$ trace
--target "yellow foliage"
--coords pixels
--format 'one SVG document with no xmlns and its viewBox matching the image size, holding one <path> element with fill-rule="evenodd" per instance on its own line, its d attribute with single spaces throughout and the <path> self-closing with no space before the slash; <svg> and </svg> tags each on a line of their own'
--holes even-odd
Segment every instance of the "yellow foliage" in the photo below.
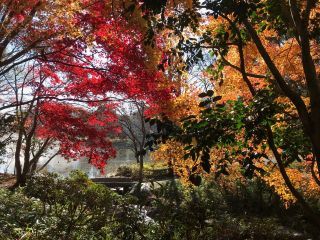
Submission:
<svg viewBox="0 0 320 240">
<path fill-rule="evenodd" d="M 160 162 L 166 162 L 168 166 L 171 166 L 175 174 L 180 177 L 184 184 L 190 184 L 189 177 L 193 167 L 199 164 L 199 160 L 194 162 L 191 158 L 184 159 L 184 155 L 186 152 L 182 144 L 173 140 L 169 140 L 165 144 L 161 144 L 157 150 L 151 154 L 151 158 L 155 161 Z M 286 170 L 288 175 L 294 186 L 300 192 L 308 199 L 318 199 L 320 196 L 320 188 L 312 177 L 311 173 L 305 169 L 305 167 L 300 164 Z M 275 193 L 281 198 L 285 205 L 287 207 L 296 202 L 296 198 L 292 194 L 285 183 L 278 168 L 264 165 L 263 161 L 257 164 L 257 167 L 262 167 L 269 174 L 258 176 L 269 186 L 274 189 Z M 235 162 L 228 165 L 228 169 L 229 175 L 227 176 L 223 175 L 217 180 L 220 185 L 229 191 L 237 191 L 238 182 L 245 184 L 246 180 L 242 173 L 240 164 L 239 162 Z M 223 156 L 225 149 L 220 149 L 216 148 L 211 151 L 210 155 L 213 165 L 211 169 L 213 173 L 215 169 L 214 163 Z M 212 174 L 204 173 L 199 167 L 195 173 L 202 174 L 203 177 L 207 178 L 211 178 Z"/>
<path fill-rule="evenodd" d="M 166 110 L 166 115 L 173 121 L 177 123 L 183 118 L 187 116 L 194 115 L 198 115 L 200 112 L 200 110 L 197 93 L 195 92 L 193 93 L 184 93 L 177 97 L 172 100 L 171 101 L 168 106 Z"/>
<path fill-rule="evenodd" d="M 182 144 L 178 142 L 172 140 L 168 140 L 165 144 L 161 144 L 157 150 L 151 154 L 151 158 L 155 161 L 161 162 L 165 162 L 173 169 L 174 173 L 181 177 L 181 180 L 185 183 L 187 183 L 189 174 L 194 163 L 192 159 L 191 158 L 185 159 L 183 157 L 185 153 L 186 153 Z"/>
<path fill-rule="evenodd" d="M 213 175 L 205 172 L 199 167 L 194 171 L 192 171 L 193 167 L 200 165 L 200 158 L 193 161 L 191 157 L 185 159 L 184 156 L 187 152 L 184 150 L 184 146 L 180 143 L 173 140 L 168 140 L 165 144 L 161 144 L 157 150 L 151 154 L 152 161 L 161 162 L 166 162 L 168 166 L 172 167 L 175 174 L 180 177 L 181 181 L 185 184 L 190 184 L 189 179 L 190 173 L 196 173 L 200 174 L 205 178 L 209 178 Z M 221 180 L 221 184 L 231 189 L 235 187 L 234 183 L 239 180 L 243 182 L 244 178 L 241 174 L 239 164 L 235 163 L 236 164 L 230 165 L 228 170 L 232 173 L 228 177 L 222 178 L 225 180 Z M 224 153 L 222 149 L 215 148 L 211 151 L 210 155 L 212 162 L 211 173 L 215 172 L 215 163 L 218 158 L 219 160 Z"/>
<path fill-rule="evenodd" d="M 300 192 L 307 198 L 319 199 L 320 195 L 320 188 L 312 177 L 311 173 L 302 168 L 303 169 L 295 168 L 287 168 L 286 171 L 295 188 Z M 261 177 L 265 182 L 268 186 L 273 188 L 275 192 L 279 195 L 287 207 L 296 202 L 297 200 L 292 194 L 286 185 L 278 168 L 269 169 L 268 175 L 263 176 Z"/>
<path fill-rule="evenodd" d="M 299 85 L 304 85 L 304 77 L 303 66 L 301 56 L 301 48 L 295 38 L 290 38 L 285 41 L 280 42 L 275 32 L 271 30 L 264 30 L 260 37 L 261 40 L 271 58 L 282 75 Z M 240 72 L 240 58 L 237 46 L 230 46 L 228 53 L 223 59 L 217 59 L 228 64 L 224 64 L 225 66 L 222 72 L 224 83 L 220 82 L 220 79 L 213 79 L 217 90 L 219 94 L 224 96 L 224 100 L 234 100 L 241 96 L 245 99 L 249 99 L 252 97 L 249 91 L 248 87 L 244 81 Z M 260 77 L 249 76 L 249 80 L 256 90 L 262 89 L 274 82 L 271 77 L 268 68 L 258 51 L 254 43 L 249 41 L 243 46 L 244 57 L 246 72 L 252 75 L 259 75 Z M 207 31 L 210 31 L 214 36 L 221 28 L 228 29 L 228 23 L 224 20 L 220 18 L 216 19 L 212 17 L 207 22 L 205 26 Z M 311 52 L 315 60 L 319 55 L 318 44 L 312 44 Z M 216 63 L 214 63 L 212 68 L 216 69 Z M 317 70 L 320 70 L 317 64 Z"/>
</svg>

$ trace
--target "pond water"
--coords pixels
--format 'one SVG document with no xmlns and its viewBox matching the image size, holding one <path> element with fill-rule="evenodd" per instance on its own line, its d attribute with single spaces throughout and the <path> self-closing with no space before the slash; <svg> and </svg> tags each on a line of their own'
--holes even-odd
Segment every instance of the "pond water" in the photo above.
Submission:
<svg viewBox="0 0 320 240">
<path fill-rule="evenodd" d="M 98 169 L 89 164 L 87 159 L 83 159 L 76 161 L 69 161 L 59 155 L 54 158 L 46 167 L 45 171 L 58 173 L 65 176 L 69 175 L 70 172 L 74 170 L 80 170 L 88 174 L 89 177 L 102 177 L 107 176 L 114 175 L 119 166 L 126 166 L 134 164 L 137 164 L 133 152 L 130 148 L 129 142 L 125 141 L 117 141 L 113 143 L 117 151 L 117 157 L 109 160 L 105 169 L 105 173 L 103 176 Z M 0 172 L 14 173 L 14 155 L 12 150 L 8 151 L 6 155 L 2 156 L 4 163 L 0 164 Z M 46 158 L 40 161 L 39 167 L 46 162 Z M 145 163 L 150 161 L 148 154 L 145 158 Z M 55 150 L 51 150 L 53 151 L 47 155 L 53 154 Z M 13 146 L 9 146 L 8 149 L 13 149 Z"/>
</svg>

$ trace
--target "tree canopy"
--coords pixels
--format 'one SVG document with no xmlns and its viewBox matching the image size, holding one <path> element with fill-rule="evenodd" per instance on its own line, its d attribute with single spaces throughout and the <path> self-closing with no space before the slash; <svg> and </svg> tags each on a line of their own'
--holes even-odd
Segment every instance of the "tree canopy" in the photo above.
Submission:
<svg viewBox="0 0 320 240">
<path fill-rule="evenodd" d="M 202 83 L 204 92 L 199 95 L 202 100 L 199 105 L 202 109 L 200 114 L 186 116 L 178 125 L 167 119 L 158 123 L 162 139 L 170 138 L 182 143 L 185 151 L 184 158 L 193 160 L 187 165 L 189 180 L 199 186 L 200 180 L 199 171 L 209 173 L 214 170 L 218 176 L 222 174 L 231 174 L 227 169 L 236 162 L 243 166 L 243 175 L 248 177 L 269 175 L 273 172 L 265 166 L 275 164 L 288 189 L 301 205 L 306 213 L 313 222 L 319 225 L 319 221 L 303 197 L 304 193 L 297 190 L 293 183 L 295 176 L 288 174 L 294 164 L 302 161 L 305 167 L 304 173 L 312 174 L 314 183 L 319 185 L 319 126 L 320 106 L 318 50 L 319 42 L 319 5 L 317 1 L 275 1 L 271 0 L 251 1 L 231 0 L 211 1 L 186 2 L 161 1 L 161 7 L 149 6 L 152 10 L 145 12 L 152 34 L 150 40 L 167 39 L 163 47 L 164 56 L 160 66 L 162 70 L 180 75 L 186 72 L 191 73 L 202 68 L 202 78 L 207 78 L 213 87 L 209 90 Z M 155 135 L 156 141 L 160 137 Z"/>
</svg>

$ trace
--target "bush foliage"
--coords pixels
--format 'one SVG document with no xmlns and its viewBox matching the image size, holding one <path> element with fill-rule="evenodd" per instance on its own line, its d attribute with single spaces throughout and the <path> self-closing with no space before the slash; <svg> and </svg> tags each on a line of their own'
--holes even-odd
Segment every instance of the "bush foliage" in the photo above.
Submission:
<svg viewBox="0 0 320 240">
<path fill-rule="evenodd" d="M 104 186 L 93 183 L 82 172 L 73 172 L 69 178 L 63 179 L 53 174 L 39 175 L 31 178 L 25 187 L 13 192 L 4 189 L 0 189 L 0 239 L 6 240 L 17 239 L 37 240 L 56 239 L 67 240 L 65 239 L 85 240 L 132 239 L 169 240 L 188 239 L 192 240 L 203 239 L 305 239 L 307 236 L 296 233 L 285 217 L 277 218 L 277 211 L 288 211 L 287 218 L 291 218 L 289 210 L 273 208 L 272 201 L 280 201 L 272 192 L 260 183 L 251 184 L 249 189 L 239 185 L 237 192 L 228 191 L 214 181 L 206 181 L 199 187 L 193 187 L 182 185 L 177 181 L 170 181 L 157 185 L 151 185 L 149 193 L 144 195 L 144 200 L 128 195 L 120 196 Z M 299 213 L 295 212 L 294 217 L 300 217 Z M 300 233 L 306 229 L 300 228 Z M 302 221 L 298 219 L 294 222 Z"/>
</svg>

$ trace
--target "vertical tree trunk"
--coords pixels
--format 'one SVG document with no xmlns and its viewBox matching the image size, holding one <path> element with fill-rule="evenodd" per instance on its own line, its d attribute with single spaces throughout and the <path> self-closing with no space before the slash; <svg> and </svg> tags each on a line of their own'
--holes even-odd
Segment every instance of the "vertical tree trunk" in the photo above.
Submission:
<svg viewBox="0 0 320 240">
<path fill-rule="evenodd" d="M 264 47 L 261 41 L 256 32 L 249 22 L 245 19 L 244 24 L 252 38 L 261 56 L 262 57 L 282 90 L 295 106 L 297 110 L 300 119 L 303 126 L 303 129 L 307 136 L 309 136 L 314 149 L 316 162 L 319 163 L 320 161 L 320 135 L 318 138 L 318 131 L 314 131 L 310 130 L 314 128 L 318 125 L 316 124 L 311 124 L 311 119 L 308 112 L 306 106 L 299 95 L 291 89 L 285 81 Z M 273 134 L 270 126 L 267 126 L 268 140 L 268 144 L 274 155 L 278 164 L 281 175 L 290 191 L 297 200 L 298 203 L 301 207 L 306 217 L 316 226 L 320 229 L 320 220 L 318 215 L 314 211 L 308 203 L 300 192 L 295 188 L 286 172 L 285 166 L 283 165 L 281 157 L 278 152 L 274 142 Z M 246 71 L 243 65 L 241 70 L 243 76 L 247 79 Z M 319 143 L 315 144 L 315 139 L 319 139 Z M 316 137 L 312 136 L 313 132 L 317 135 Z M 317 168 L 320 169 L 320 163 Z M 245 61 L 241 58 L 241 62 Z M 239 49 L 241 56 L 241 49 Z"/>
<path fill-rule="evenodd" d="M 141 154 L 139 157 L 139 184 L 141 185 L 143 181 L 144 173 L 143 175 L 144 160 L 144 156 Z"/>
<path fill-rule="evenodd" d="M 292 194 L 297 200 L 297 202 L 301 207 L 306 217 L 316 226 L 320 229 L 320 219 L 319 217 L 310 206 L 303 197 L 294 186 L 291 181 L 288 175 L 287 174 L 280 155 L 278 152 L 273 140 L 273 136 L 272 131 L 270 127 L 268 127 L 268 144 L 270 147 L 278 164 L 279 169 L 283 179 L 284 179 L 286 185 L 289 189 Z"/>
<path fill-rule="evenodd" d="M 16 144 L 15 155 L 15 166 L 16 182 L 11 188 L 13 189 L 21 185 L 23 185 L 25 181 L 23 176 L 21 163 L 20 154 L 22 146 L 22 142 L 23 134 L 21 128 L 18 135 L 18 139 Z"/>
</svg>

